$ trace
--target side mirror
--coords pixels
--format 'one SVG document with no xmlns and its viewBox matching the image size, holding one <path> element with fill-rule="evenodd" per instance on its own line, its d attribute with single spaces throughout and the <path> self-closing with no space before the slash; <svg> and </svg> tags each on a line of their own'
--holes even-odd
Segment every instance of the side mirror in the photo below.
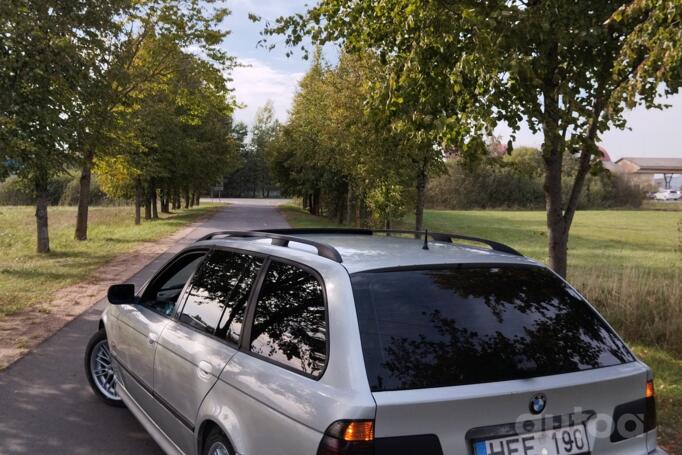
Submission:
<svg viewBox="0 0 682 455">
<path fill-rule="evenodd" d="M 135 288 L 134 284 L 118 284 L 110 286 L 108 290 L 107 297 L 109 301 L 112 305 L 118 305 L 135 304 Z"/>
</svg>

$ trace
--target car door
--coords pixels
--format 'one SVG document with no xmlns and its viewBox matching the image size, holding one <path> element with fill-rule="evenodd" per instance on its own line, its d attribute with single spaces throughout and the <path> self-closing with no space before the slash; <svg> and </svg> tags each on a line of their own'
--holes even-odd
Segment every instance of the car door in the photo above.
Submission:
<svg viewBox="0 0 682 455">
<path fill-rule="evenodd" d="M 203 400 L 215 383 L 227 363 L 237 351 L 246 310 L 252 288 L 263 262 L 263 258 L 239 252 L 215 249 L 208 257 L 192 278 L 187 288 L 183 303 L 172 323 L 165 328 L 159 341 L 155 362 L 154 378 L 155 394 L 168 411 L 166 417 L 159 423 L 164 431 L 184 453 L 194 453 L 193 433 L 197 414 Z"/>
<path fill-rule="evenodd" d="M 153 395 L 153 367 L 158 338 L 171 319 L 176 303 L 190 277 L 205 255 L 205 251 L 193 251 L 179 256 L 162 269 L 149 283 L 136 305 L 123 305 L 117 308 L 117 329 L 111 335 L 109 341 L 112 352 L 121 368 L 121 382 L 132 398 L 153 418 L 158 410 Z"/>
<path fill-rule="evenodd" d="M 308 268 L 281 260 L 272 259 L 267 267 L 257 298 L 249 311 L 249 321 L 242 342 L 243 349 L 235 355 L 223 372 L 221 380 L 230 385 L 222 388 L 221 396 L 233 414 L 238 416 L 240 428 L 246 430 L 237 435 L 244 453 L 258 455 L 315 454 L 323 434 L 315 428 L 320 426 L 318 411 L 334 403 L 334 389 L 320 382 L 326 368 L 328 356 L 328 335 L 325 291 L 321 278 Z"/>
</svg>

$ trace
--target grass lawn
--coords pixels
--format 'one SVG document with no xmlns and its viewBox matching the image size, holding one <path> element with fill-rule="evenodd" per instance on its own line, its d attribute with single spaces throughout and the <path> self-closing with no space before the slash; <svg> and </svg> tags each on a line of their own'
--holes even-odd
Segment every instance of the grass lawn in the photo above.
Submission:
<svg viewBox="0 0 682 455">
<path fill-rule="evenodd" d="M 76 214 L 76 207 L 49 207 L 49 228 L 51 253 L 44 255 L 35 253 L 35 220 L 33 207 L 0 207 L 0 317 L 20 311 L 37 303 L 47 301 L 56 290 L 83 280 L 98 267 L 118 255 L 132 250 L 141 242 L 159 239 L 176 231 L 202 216 L 215 210 L 217 206 L 208 204 L 186 210 L 181 210 L 169 215 L 160 214 L 161 220 L 143 222 L 141 226 L 134 226 L 133 207 L 94 207 L 90 209 L 89 241 L 79 242 L 73 239 Z"/>
<path fill-rule="evenodd" d="M 651 204 L 650 210 L 579 211 L 576 215 L 569 243 L 569 280 L 591 300 L 633 347 L 637 354 L 655 370 L 659 404 L 659 432 L 663 443 L 671 454 L 682 454 L 682 220 L 682 214 L 670 205 Z M 425 226 L 432 231 L 453 232 L 487 238 L 508 244 L 526 255 L 545 262 L 547 258 L 545 213 L 540 211 L 449 211 L 427 210 L 425 214 Z M 336 223 L 325 218 L 314 217 L 294 206 L 286 206 L 281 209 L 292 227 L 339 227 Z M 406 228 L 413 226 L 413 218 L 407 217 L 399 225 Z"/>
</svg>

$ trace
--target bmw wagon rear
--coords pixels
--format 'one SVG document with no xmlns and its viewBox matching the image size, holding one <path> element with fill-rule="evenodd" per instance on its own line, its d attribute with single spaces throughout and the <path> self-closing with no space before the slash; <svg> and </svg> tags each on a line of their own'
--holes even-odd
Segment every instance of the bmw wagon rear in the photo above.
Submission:
<svg viewBox="0 0 682 455">
<path fill-rule="evenodd" d="M 442 455 L 629 455 L 664 454 L 656 445 L 656 412 L 652 371 L 635 357 L 613 330 L 579 293 L 547 268 L 526 264 L 480 264 L 476 263 L 387 268 L 351 273 L 351 277 L 367 377 L 377 406 L 371 442 L 353 446 L 335 445 L 334 433 L 324 439 L 319 453 L 356 453 Z"/>
</svg>

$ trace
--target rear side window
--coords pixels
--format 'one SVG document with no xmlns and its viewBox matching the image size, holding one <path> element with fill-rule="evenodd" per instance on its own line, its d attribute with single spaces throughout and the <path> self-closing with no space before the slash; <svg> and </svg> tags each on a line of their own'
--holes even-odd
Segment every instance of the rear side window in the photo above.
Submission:
<svg viewBox="0 0 682 455">
<path fill-rule="evenodd" d="M 260 258 L 233 252 L 216 250 L 212 253 L 192 278 L 183 310 L 179 317 L 180 321 L 190 325 L 200 330 L 227 340 L 233 343 L 238 343 L 249 295 L 263 260 Z"/>
<path fill-rule="evenodd" d="M 314 377 L 319 377 L 325 367 L 327 355 L 327 330 L 325 301 L 321 283 L 313 274 L 297 266 L 274 261 L 270 265 L 266 275 L 256 304 L 254 320 L 251 331 L 251 351 L 259 355 L 298 371 Z"/>
<path fill-rule="evenodd" d="M 563 281 L 547 270 L 537 267 L 505 266 L 441 269 L 364 272 L 351 276 L 368 379 L 373 391 L 397 390 L 461 385 L 520 379 L 579 371 L 630 362 L 635 359 L 620 340 L 578 294 Z"/>
</svg>

